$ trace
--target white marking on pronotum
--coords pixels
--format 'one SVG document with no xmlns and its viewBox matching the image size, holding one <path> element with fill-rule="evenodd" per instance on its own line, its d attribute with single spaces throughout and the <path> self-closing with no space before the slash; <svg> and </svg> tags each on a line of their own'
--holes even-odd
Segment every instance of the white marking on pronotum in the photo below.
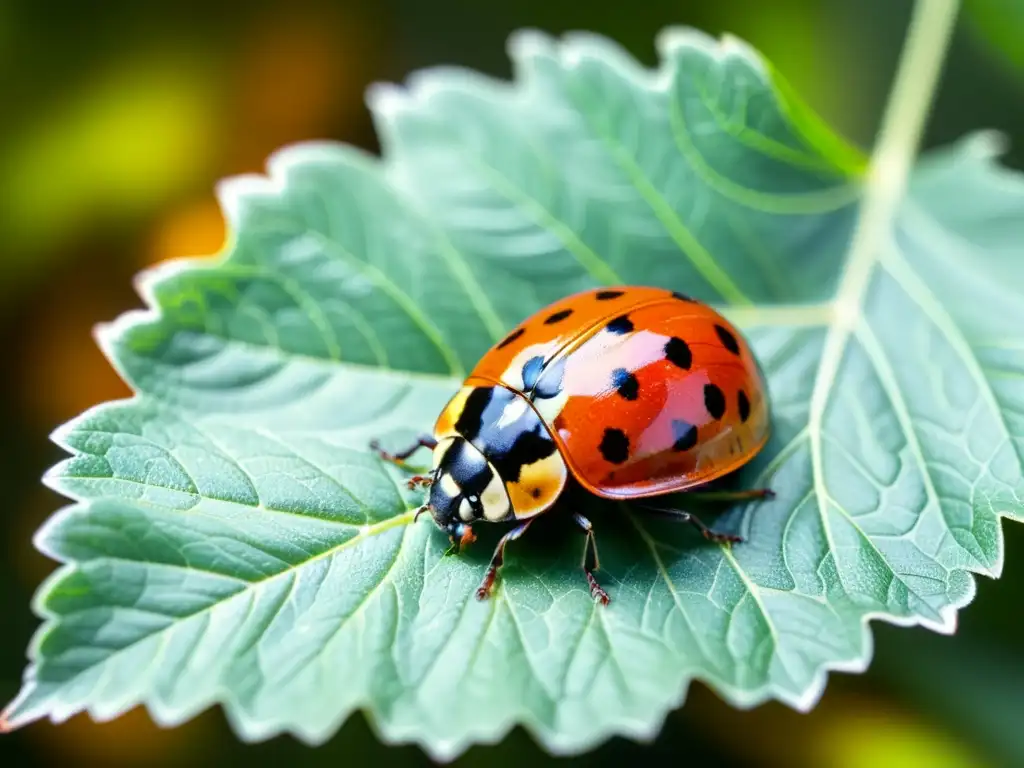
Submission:
<svg viewBox="0 0 1024 768">
<path fill-rule="evenodd" d="M 525 398 L 520 397 L 516 397 L 504 407 L 496 425 L 500 428 L 513 424 L 521 418 L 530 407 Z"/>
<path fill-rule="evenodd" d="M 445 473 L 441 476 L 440 483 L 441 490 L 452 499 L 461 494 L 461 488 L 450 474 Z"/>
</svg>

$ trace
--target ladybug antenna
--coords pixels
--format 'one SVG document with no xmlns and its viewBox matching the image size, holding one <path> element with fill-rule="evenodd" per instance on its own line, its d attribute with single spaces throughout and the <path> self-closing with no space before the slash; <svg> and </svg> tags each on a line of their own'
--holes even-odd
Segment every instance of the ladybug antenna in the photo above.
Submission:
<svg viewBox="0 0 1024 768">
<path fill-rule="evenodd" d="M 413 523 L 417 522 L 419 517 L 429 509 L 429 504 L 424 504 L 415 511 Z"/>
</svg>

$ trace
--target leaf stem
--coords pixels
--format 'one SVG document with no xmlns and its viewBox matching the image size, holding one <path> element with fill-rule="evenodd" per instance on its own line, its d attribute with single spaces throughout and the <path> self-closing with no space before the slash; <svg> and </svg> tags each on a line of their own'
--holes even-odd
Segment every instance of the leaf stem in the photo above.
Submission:
<svg viewBox="0 0 1024 768">
<path fill-rule="evenodd" d="M 906 40 L 869 166 L 863 208 L 851 245 L 847 273 L 843 278 L 848 290 L 840 292 L 840 301 L 847 296 L 858 300 L 863 290 L 853 290 L 858 278 L 866 283 L 871 264 L 889 230 L 906 188 L 910 172 L 937 87 L 939 76 L 957 15 L 960 0 L 916 0 Z"/>
<path fill-rule="evenodd" d="M 865 298 L 879 255 L 892 236 L 892 228 L 908 183 L 908 179 L 938 82 L 939 75 L 957 15 L 960 0 L 917 0 L 891 93 L 883 116 L 878 139 L 869 164 L 860 215 L 853 233 L 847 260 L 837 288 L 834 317 L 826 336 L 810 399 L 808 424 L 814 485 L 820 512 L 824 518 L 829 497 L 825 485 L 821 442 L 824 420 L 833 384 L 839 372 L 852 333 L 861 321 Z"/>
<path fill-rule="evenodd" d="M 891 218 L 905 189 L 910 171 L 933 100 L 945 56 L 958 13 L 959 0 L 916 0 L 906 40 L 885 111 L 868 172 L 868 183 L 874 193 L 868 195 L 863 214 L 865 225 L 874 217 L 880 217 L 884 221 Z"/>
<path fill-rule="evenodd" d="M 883 116 L 878 138 L 868 169 L 861 211 L 853 234 L 848 257 L 836 294 L 835 317 L 825 346 L 811 403 L 811 423 L 819 422 L 824 410 L 830 385 L 839 367 L 849 336 L 859 319 L 871 275 L 879 254 L 891 234 L 892 225 L 904 195 L 925 122 L 929 112 L 959 7 L 959 0 L 917 0 L 892 90 Z"/>
</svg>

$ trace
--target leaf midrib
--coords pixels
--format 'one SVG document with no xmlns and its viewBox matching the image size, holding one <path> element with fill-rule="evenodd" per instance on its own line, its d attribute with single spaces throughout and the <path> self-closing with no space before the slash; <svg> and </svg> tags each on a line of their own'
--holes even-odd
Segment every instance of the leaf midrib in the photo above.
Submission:
<svg viewBox="0 0 1024 768">
<path fill-rule="evenodd" d="M 826 334 L 811 396 L 808 426 L 811 442 L 812 473 L 819 515 L 831 553 L 837 551 L 828 520 L 828 500 L 843 512 L 864 541 L 874 544 L 857 523 L 830 495 L 824 478 L 822 437 L 824 416 L 829 404 L 831 392 L 851 338 L 862 317 L 872 275 L 886 248 L 896 248 L 893 235 L 900 204 L 904 198 L 925 119 L 934 94 L 938 74 L 956 15 L 956 0 L 934 0 L 929 4 L 919 2 L 915 4 L 907 41 L 883 118 L 879 140 L 870 160 L 859 215 L 835 296 L 835 316 Z M 836 573 L 842 584 L 842 573 L 837 564 Z M 902 581 L 890 566 L 894 577 Z"/>
</svg>

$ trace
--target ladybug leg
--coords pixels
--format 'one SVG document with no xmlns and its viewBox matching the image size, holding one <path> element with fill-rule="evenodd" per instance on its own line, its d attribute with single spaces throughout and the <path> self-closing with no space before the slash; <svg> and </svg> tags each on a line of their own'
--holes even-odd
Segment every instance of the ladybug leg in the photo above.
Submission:
<svg viewBox="0 0 1024 768">
<path fill-rule="evenodd" d="M 607 593 L 600 585 L 592 573 L 600 568 L 596 544 L 596 538 L 590 521 L 580 513 L 574 512 L 573 516 L 574 520 L 584 532 L 587 538 L 586 547 L 582 566 L 587 578 L 592 598 L 599 600 L 602 604 L 607 605 L 610 599 Z"/>
<path fill-rule="evenodd" d="M 680 511 L 675 514 L 680 522 L 685 522 L 689 523 L 698 529 L 707 540 L 717 543 L 739 543 L 744 540 L 740 537 L 735 535 L 716 532 L 712 530 L 697 517 L 691 513 Z"/>
<path fill-rule="evenodd" d="M 506 533 L 499 541 L 496 547 L 486 573 L 476 593 L 477 600 L 487 599 L 491 593 L 496 576 L 503 563 L 504 550 L 507 543 L 522 536 L 532 523 L 534 518 L 530 518 L 521 524 Z"/>
<path fill-rule="evenodd" d="M 712 530 L 697 517 L 691 513 L 681 510 L 654 506 L 643 504 L 642 508 L 671 517 L 680 522 L 688 523 L 696 527 L 707 540 L 717 543 L 739 543 L 744 540 L 740 537 L 735 535 L 716 532 Z"/>
<path fill-rule="evenodd" d="M 429 486 L 433 483 L 435 478 L 430 475 L 414 475 L 407 480 L 407 484 L 408 488 L 413 489 L 419 486 Z"/>
<path fill-rule="evenodd" d="M 432 450 L 436 447 L 437 441 L 431 436 L 426 434 L 422 434 L 417 437 L 416 442 L 405 449 L 396 453 L 389 453 L 382 449 L 378 441 L 375 439 L 371 441 L 370 446 L 371 450 L 375 451 L 382 459 L 395 463 L 401 463 L 422 447 L 426 447 Z"/>
</svg>

